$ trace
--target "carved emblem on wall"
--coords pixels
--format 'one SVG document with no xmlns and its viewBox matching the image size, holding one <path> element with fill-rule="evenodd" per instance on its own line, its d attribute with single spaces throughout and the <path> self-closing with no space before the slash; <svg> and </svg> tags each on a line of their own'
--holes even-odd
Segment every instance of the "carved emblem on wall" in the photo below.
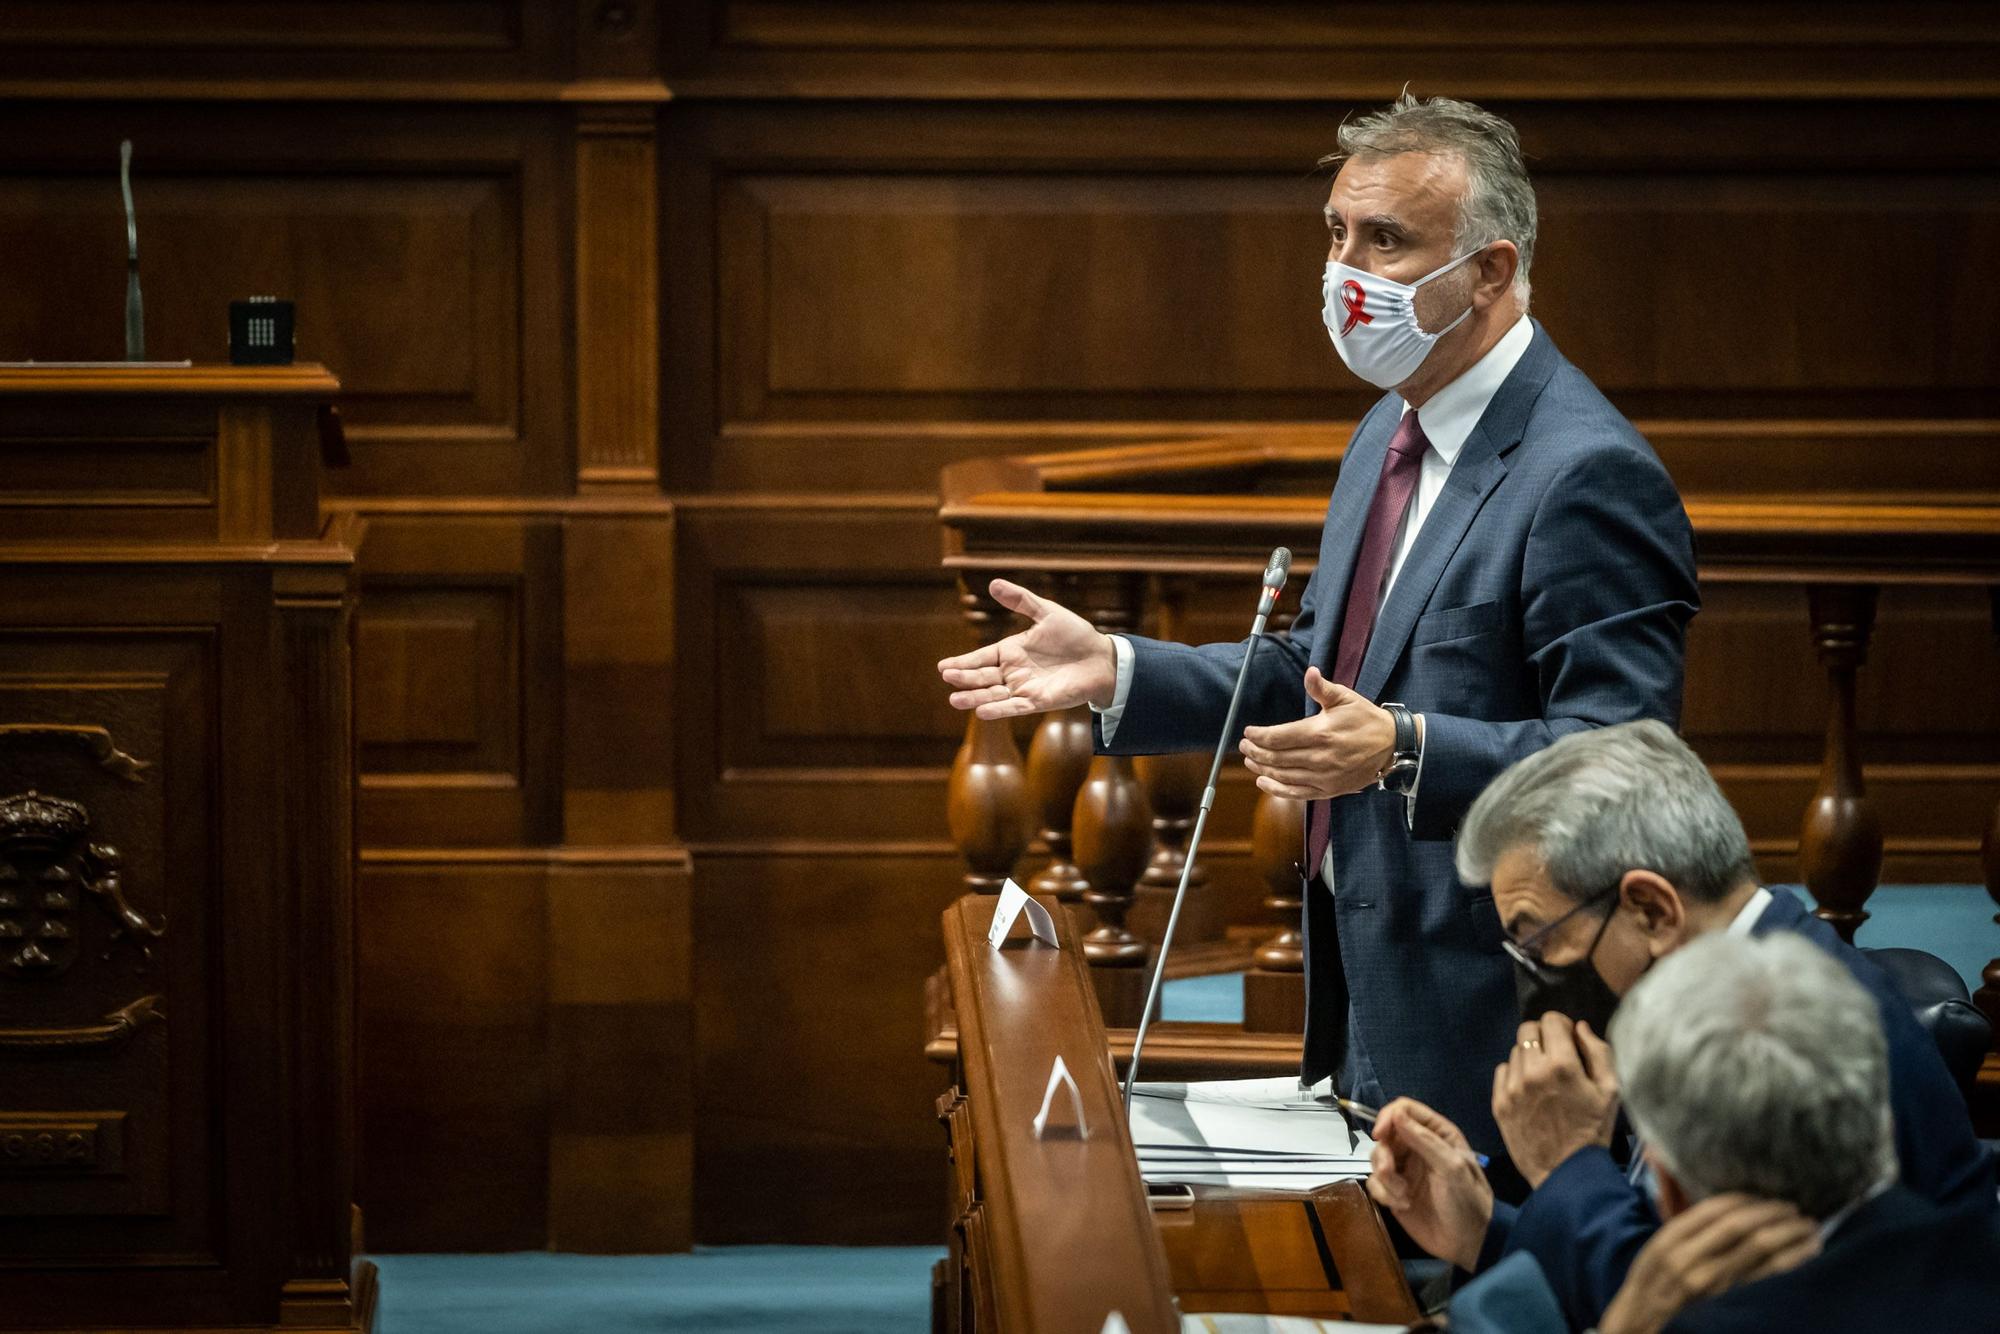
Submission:
<svg viewBox="0 0 2000 1334">
<path fill-rule="evenodd" d="M 119 853 L 114 846 L 90 841 L 91 817 L 83 804 L 32 790 L 0 799 L 0 978 L 31 980 L 59 977 L 77 962 L 84 941 L 84 914 L 97 911 L 110 919 L 108 946 L 99 957 L 111 961 L 123 950 L 131 951 L 142 973 L 153 963 L 153 943 L 165 936 L 165 923 L 134 908 L 123 892 Z M 0 1051 L 48 1051 L 110 1045 L 123 1041 L 144 1024 L 162 1018 L 157 995 L 143 996 L 105 1016 L 102 1023 L 71 1028 L 0 1029 Z"/>
<path fill-rule="evenodd" d="M 134 908 L 123 894 L 119 854 L 114 846 L 86 841 L 91 819 L 82 804 L 32 791 L 0 799 L 0 968 L 19 976 L 52 976 L 67 970 L 76 959 L 80 940 L 79 913 L 88 899 L 113 918 L 112 942 L 137 941 L 141 968 L 152 961 L 152 942 L 164 936 L 165 927 Z"/>
</svg>

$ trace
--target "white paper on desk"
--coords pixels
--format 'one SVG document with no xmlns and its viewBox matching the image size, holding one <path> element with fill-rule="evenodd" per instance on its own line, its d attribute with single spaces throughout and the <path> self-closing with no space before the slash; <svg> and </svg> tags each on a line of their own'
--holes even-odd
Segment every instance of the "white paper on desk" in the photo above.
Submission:
<svg viewBox="0 0 2000 1334">
<path fill-rule="evenodd" d="M 1334 1181 L 1367 1176 L 1372 1142 L 1366 1135 L 1351 1132 L 1345 1117 L 1334 1105 L 1316 1100 L 1290 1079 L 1140 1085 L 1135 1087 L 1129 1124 L 1143 1175 L 1147 1180 L 1286 1190 L 1309 1190 Z"/>
</svg>

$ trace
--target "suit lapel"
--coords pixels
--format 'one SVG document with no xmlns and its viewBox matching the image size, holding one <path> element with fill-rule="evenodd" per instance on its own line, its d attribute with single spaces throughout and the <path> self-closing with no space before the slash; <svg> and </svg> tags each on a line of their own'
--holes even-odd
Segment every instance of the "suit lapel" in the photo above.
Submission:
<svg viewBox="0 0 2000 1334">
<path fill-rule="evenodd" d="M 1475 428 L 1451 471 L 1379 613 L 1354 685 L 1358 694 L 1373 700 L 1396 663 L 1444 570 L 1488 496 L 1505 475 L 1507 469 L 1484 438 L 1481 428 Z"/>
<path fill-rule="evenodd" d="M 1500 387 L 1464 445 L 1378 615 L 1354 688 L 1365 698 L 1374 700 L 1404 650 L 1418 619 L 1485 500 L 1506 474 L 1504 456 L 1520 442 L 1530 409 L 1553 374 L 1558 360 L 1552 341 L 1537 322 L 1532 342 Z"/>
</svg>

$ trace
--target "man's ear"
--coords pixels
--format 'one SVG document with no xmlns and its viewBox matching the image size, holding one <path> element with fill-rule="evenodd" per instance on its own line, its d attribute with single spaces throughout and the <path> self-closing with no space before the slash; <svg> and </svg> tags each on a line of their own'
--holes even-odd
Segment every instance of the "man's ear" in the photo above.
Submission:
<svg viewBox="0 0 2000 1334">
<path fill-rule="evenodd" d="M 1687 1192 L 1649 1147 L 1644 1150 L 1657 1187 L 1656 1201 L 1663 1222 L 1690 1208 L 1693 1202 Z"/>
<path fill-rule="evenodd" d="M 1657 960 L 1685 941 L 1687 921 L 1686 904 L 1675 887 L 1662 876 L 1647 870 L 1631 870 L 1622 877 L 1619 890 L 1621 905 L 1635 917 L 1647 941 L 1649 953 Z"/>
<path fill-rule="evenodd" d="M 1499 240 L 1490 244 L 1474 263 L 1477 277 L 1473 297 L 1474 305 L 1481 308 L 1500 300 L 1512 289 L 1519 264 L 1519 251 L 1512 241 Z"/>
</svg>

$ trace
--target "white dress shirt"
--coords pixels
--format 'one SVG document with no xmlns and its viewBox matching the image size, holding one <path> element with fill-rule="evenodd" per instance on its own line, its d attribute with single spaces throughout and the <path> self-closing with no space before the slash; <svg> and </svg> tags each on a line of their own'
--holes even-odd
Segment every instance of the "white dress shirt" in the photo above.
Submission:
<svg viewBox="0 0 2000 1334">
<path fill-rule="evenodd" d="M 1416 491 L 1401 521 L 1392 557 L 1384 578 L 1378 608 L 1385 604 L 1396 580 L 1464 445 L 1500 387 L 1532 343 L 1533 325 L 1524 314 L 1488 352 L 1458 377 L 1438 390 L 1420 410 L 1420 424 L 1430 446 L 1422 458 Z M 1110 744 L 1123 713 L 1133 677 L 1135 655 L 1125 636 L 1113 635 L 1117 683 L 1111 706 L 1096 711 L 1104 743 Z M 1322 869 L 1327 884 L 1332 885 L 1331 847 Z M 1322 623 L 1321 633 L 1339 634 L 1338 621 Z M 1420 748 L 1417 781 L 1410 794 L 1413 802 L 1422 774 Z M 1413 410 L 1405 402 L 1403 412 Z"/>
<path fill-rule="evenodd" d="M 1760 886 L 1748 900 L 1726 929 L 1725 935 L 1742 938 L 1750 936 L 1756 924 L 1773 901 L 1770 889 Z"/>
</svg>

